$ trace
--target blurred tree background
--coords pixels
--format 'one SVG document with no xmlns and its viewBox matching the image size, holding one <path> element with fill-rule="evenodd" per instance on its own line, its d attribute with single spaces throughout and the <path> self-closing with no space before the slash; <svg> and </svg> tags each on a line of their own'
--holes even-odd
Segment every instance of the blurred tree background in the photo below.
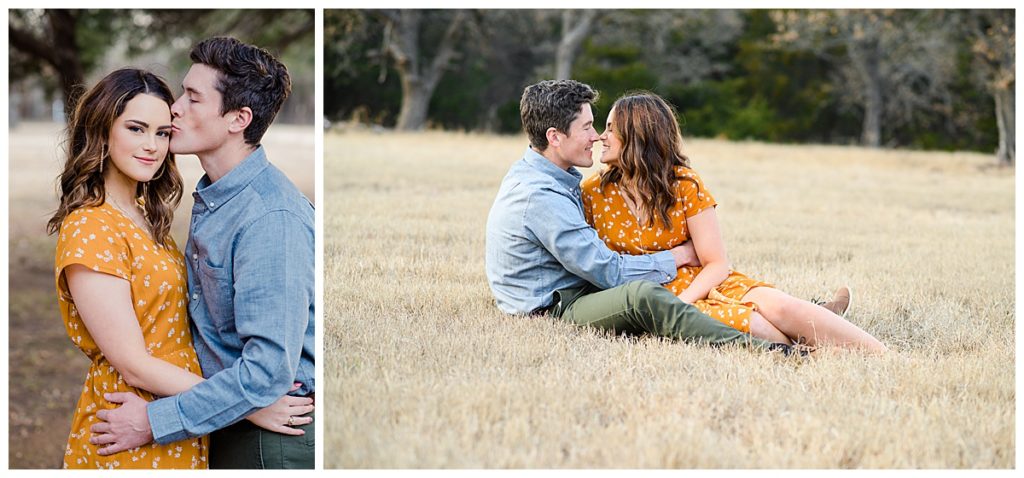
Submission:
<svg viewBox="0 0 1024 478">
<path fill-rule="evenodd" d="M 354 122 L 406 130 L 436 128 L 511 133 L 520 131 L 518 104 L 523 87 L 541 79 L 569 77 L 591 84 L 602 93 L 594 115 L 602 125 L 613 100 L 629 90 L 648 90 L 662 95 L 677 108 L 684 135 L 794 143 L 826 143 L 947 150 L 974 150 L 994 153 L 1002 164 L 1014 164 L 1015 23 L 1011 10 L 328 10 L 324 11 L 325 114 L 331 121 Z"/>
<path fill-rule="evenodd" d="M 92 10 L 9 10 L 10 115 L 12 127 L 20 119 L 60 119 L 71 110 L 72 103 L 86 88 L 110 71 L 127 65 L 149 69 L 164 77 L 175 92 L 180 91 L 180 82 L 190 65 L 188 53 L 192 45 L 210 36 L 226 35 L 267 49 L 286 65 L 292 78 L 294 88 L 275 121 L 310 124 L 314 121 L 315 92 L 314 47 L 315 18 L 312 10 L 129 10 L 96 9 Z"/>
</svg>

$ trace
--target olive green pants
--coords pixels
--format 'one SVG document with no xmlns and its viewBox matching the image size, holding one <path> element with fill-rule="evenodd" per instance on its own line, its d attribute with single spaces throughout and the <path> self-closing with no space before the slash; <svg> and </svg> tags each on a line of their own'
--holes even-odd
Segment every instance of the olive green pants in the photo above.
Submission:
<svg viewBox="0 0 1024 478">
<path fill-rule="evenodd" d="M 211 469 L 313 469 L 315 464 L 315 440 L 314 423 L 293 427 L 305 430 L 305 435 L 295 436 L 276 433 L 258 427 L 244 419 L 228 427 L 214 432 L 210 436 L 209 464 Z M 305 415 L 313 418 L 315 412 Z"/>
<path fill-rule="evenodd" d="M 773 344 L 735 329 L 702 313 L 695 307 L 682 301 L 665 288 L 651 281 L 634 281 L 618 287 L 602 290 L 590 285 L 583 287 L 558 290 L 555 294 L 555 305 L 551 311 L 551 315 L 576 324 L 634 334 L 648 333 L 652 335 L 691 342 L 715 345 L 738 343 L 760 349 L 776 349 L 780 344 Z"/>
</svg>

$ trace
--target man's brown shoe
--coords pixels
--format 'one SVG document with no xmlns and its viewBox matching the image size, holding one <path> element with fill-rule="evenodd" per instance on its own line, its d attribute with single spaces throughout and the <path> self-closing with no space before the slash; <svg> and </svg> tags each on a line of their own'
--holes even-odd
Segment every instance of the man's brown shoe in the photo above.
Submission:
<svg viewBox="0 0 1024 478">
<path fill-rule="evenodd" d="M 850 288 L 846 286 L 842 286 L 836 290 L 831 301 L 821 304 L 821 306 L 829 310 L 840 317 L 845 317 L 848 310 L 852 302 L 852 292 Z"/>
</svg>

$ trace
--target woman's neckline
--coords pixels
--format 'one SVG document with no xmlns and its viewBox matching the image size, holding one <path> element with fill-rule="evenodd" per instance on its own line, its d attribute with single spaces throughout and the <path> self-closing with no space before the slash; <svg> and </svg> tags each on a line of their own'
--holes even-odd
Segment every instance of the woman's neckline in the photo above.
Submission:
<svg viewBox="0 0 1024 478">
<path fill-rule="evenodd" d="M 156 245 L 156 243 L 147 227 L 146 228 L 140 227 L 138 223 L 129 215 L 118 206 L 105 198 L 103 204 L 104 205 L 109 205 L 111 209 L 115 211 L 130 223 L 136 229 L 141 230 L 147 239 Z"/>
<path fill-rule="evenodd" d="M 626 206 L 627 211 L 633 216 L 633 219 L 637 221 L 636 224 L 637 228 L 641 230 L 644 228 L 642 219 L 640 216 L 640 204 L 632 198 L 632 195 L 621 185 L 616 183 L 618 193 Z"/>
</svg>

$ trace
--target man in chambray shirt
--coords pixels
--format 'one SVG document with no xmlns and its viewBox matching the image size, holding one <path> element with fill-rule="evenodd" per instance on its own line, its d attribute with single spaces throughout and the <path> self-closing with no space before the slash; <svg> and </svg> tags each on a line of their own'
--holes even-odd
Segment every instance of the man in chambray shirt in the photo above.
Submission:
<svg viewBox="0 0 1024 478">
<path fill-rule="evenodd" d="M 789 352 L 789 345 L 768 342 L 741 332 L 706 315 L 658 284 L 674 280 L 679 266 L 699 263 L 691 245 L 649 255 L 622 255 L 610 250 L 585 220 L 579 183 L 583 176 L 575 167 L 590 167 L 593 163 L 591 149 L 599 137 L 593 126 L 592 105 L 598 94 L 588 85 L 571 80 L 548 80 L 526 87 L 520 105 L 522 124 L 531 141 L 521 160 L 513 164 L 502 183 L 487 220 L 485 261 L 487 278 L 499 309 L 510 314 L 549 315 L 578 324 L 622 332 L 641 333 L 712 344 L 741 343 Z"/>
<path fill-rule="evenodd" d="M 217 37 L 198 43 L 190 54 L 193 64 L 183 81 L 184 94 L 172 105 L 172 153 L 196 153 L 206 173 L 197 185 L 186 251 L 191 320 L 195 346 L 206 380 L 179 394 L 147 403 L 133 394 L 110 394 L 108 401 L 124 404 L 97 416 L 106 422 L 94 426 L 93 444 L 110 444 L 98 452 L 107 455 L 155 441 L 165 443 L 210 433 L 210 468 L 314 468 L 313 398 L 314 392 L 314 213 L 312 205 L 280 170 L 269 163 L 260 141 L 290 91 L 292 85 L 286 67 L 266 51 L 231 38 Z M 271 404 L 286 411 L 268 419 L 257 420 Z"/>
</svg>

